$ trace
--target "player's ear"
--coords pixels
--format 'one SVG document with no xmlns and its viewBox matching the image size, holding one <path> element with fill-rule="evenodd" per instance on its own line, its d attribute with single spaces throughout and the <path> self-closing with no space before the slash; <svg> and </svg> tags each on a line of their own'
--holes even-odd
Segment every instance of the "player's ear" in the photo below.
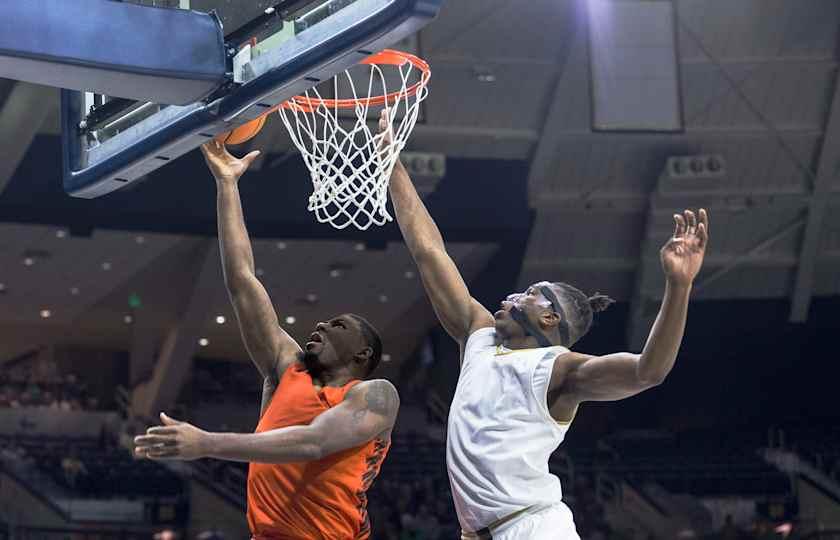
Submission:
<svg viewBox="0 0 840 540">
<path fill-rule="evenodd" d="M 367 364 L 373 356 L 373 351 L 371 347 L 365 347 L 355 355 L 354 359 L 358 365 L 362 365 Z"/>
<path fill-rule="evenodd" d="M 546 329 L 551 328 L 557 327 L 560 323 L 561 319 L 560 315 L 553 311 L 549 310 L 540 315 L 540 322 L 542 327 Z"/>
</svg>

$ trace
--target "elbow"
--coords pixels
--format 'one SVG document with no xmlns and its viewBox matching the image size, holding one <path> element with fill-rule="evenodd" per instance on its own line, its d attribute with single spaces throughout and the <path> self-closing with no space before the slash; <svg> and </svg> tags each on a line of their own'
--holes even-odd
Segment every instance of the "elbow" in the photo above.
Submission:
<svg viewBox="0 0 840 540">
<path fill-rule="evenodd" d="M 667 373 L 662 373 L 658 373 L 640 374 L 639 379 L 639 384 L 645 388 L 651 388 L 656 387 L 662 384 L 665 380 L 667 376 Z"/>
<path fill-rule="evenodd" d="M 324 446 L 318 443 L 303 444 L 300 450 L 300 459 L 296 461 L 317 461 L 322 459 L 328 455 L 328 454 Z"/>
<path fill-rule="evenodd" d="M 424 264 L 438 259 L 442 253 L 445 254 L 445 249 L 441 246 L 428 241 L 416 243 L 411 249 L 411 251 L 416 263 L 420 266 Z"/>
<path fill-rule="evenodd" d="M 250 280 L 254 278 L 254 275 L 244 269 L 237 269 L 229 272 L 225 270 L 224 275 L 224 279 L 225 287 L 232 296 L 236 296 L 248 286 Z"/>
</svg>

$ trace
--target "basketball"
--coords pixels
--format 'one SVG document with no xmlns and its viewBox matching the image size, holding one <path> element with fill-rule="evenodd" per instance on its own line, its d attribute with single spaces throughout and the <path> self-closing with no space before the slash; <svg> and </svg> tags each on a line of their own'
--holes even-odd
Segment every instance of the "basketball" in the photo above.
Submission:
<svg viewBox="0 0 840 540">
<path fill-rule="evenodd" d="M 247 123 L 240 126 L 229 132 L 217 136 L 216 139 L 226 145 L 237 145 L 242 144 L 250 140 L 260 132 L 265 123 L 267 115 L 263 115 Z"/>
</svg>

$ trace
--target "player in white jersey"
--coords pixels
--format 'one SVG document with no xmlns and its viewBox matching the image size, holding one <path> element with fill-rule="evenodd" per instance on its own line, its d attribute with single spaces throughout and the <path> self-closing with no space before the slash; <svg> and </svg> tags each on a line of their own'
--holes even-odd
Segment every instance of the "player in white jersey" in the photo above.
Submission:
<svg viewBox="0 0 840 540">
<path fill-rule="evenodd" d="M 548 457 L 561 443 L 579 405 L 586 401 L 612 401 L 627 398 L 662 383 L 673 367 L 683 335 L 692 283 L 701 268 L 708 239 L 708 216 L 701 208 L 699 218 L 689 210 L 674 216 L 676 230 L 660 251 L 666 283 L 661 309 L 641 354 L 620 353 L 597 357 L 568 350 L 589 331 L 594 313 L 605 309 L 613 300 L 599 295 L 589 298 L 573 286 L 561 283 L 538 282 L 521 293 L 508 295 L 494 315 L 473 298 L 444 245 L 440 231 L 419 198 L 405 169 L 398 163 L 391 177 L 390 191 L 400 229 L 418 267 L 429 298 L 444 329 L 461 345 L 461 372 L 448 417 L 447 464 L 453 496 L 464 539 L 525 540 L 579 540 L 570 510 L 563 504 L 560 481 L 548 471 Z"/>
</svg>

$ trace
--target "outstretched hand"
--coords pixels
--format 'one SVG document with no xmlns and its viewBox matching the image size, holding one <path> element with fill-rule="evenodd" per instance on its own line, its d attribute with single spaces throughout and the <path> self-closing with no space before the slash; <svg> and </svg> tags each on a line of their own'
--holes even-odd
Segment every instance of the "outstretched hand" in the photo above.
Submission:
<svg viewBox="0 0 840 540">
<path fill-rule="evenodd" d="M 237 158 L 229 153 L 223 143 L 214 139 L 201 146 L 201 150 L 204 156 L 206 162 L 211 172 L 218 182 L 231 182 L 236 183 L 239 179 L 247 170 L 255 159 L 260 155 L 260 151 L 255 151 L 251 152 L 242 158 Z"/>
<path fill-rule="evenodd" d="M 194 460 L 207 456 L 207 445 L 208 433 L 188 423 L 176 420 L 168 416 L 164 413 L 160 413 L 160 419 L 163 425 L 148 428 L 145 435 L 135 437 L 135 456 L 156 460 Z"/>
<path fill-rule="evenodd" d="M 692 210 L 685 210 L 683 214 L 674 214 L 675 230 L 673 235 L 662 248 L 660 254 L 663 269 L 667 279 L 679 285 L 690 285 L 698 274 L 703 262 L 708 241 L 709 229 L 708 215 L 704 209 L 699 209 L 699 221 Z"/>
</svg>

